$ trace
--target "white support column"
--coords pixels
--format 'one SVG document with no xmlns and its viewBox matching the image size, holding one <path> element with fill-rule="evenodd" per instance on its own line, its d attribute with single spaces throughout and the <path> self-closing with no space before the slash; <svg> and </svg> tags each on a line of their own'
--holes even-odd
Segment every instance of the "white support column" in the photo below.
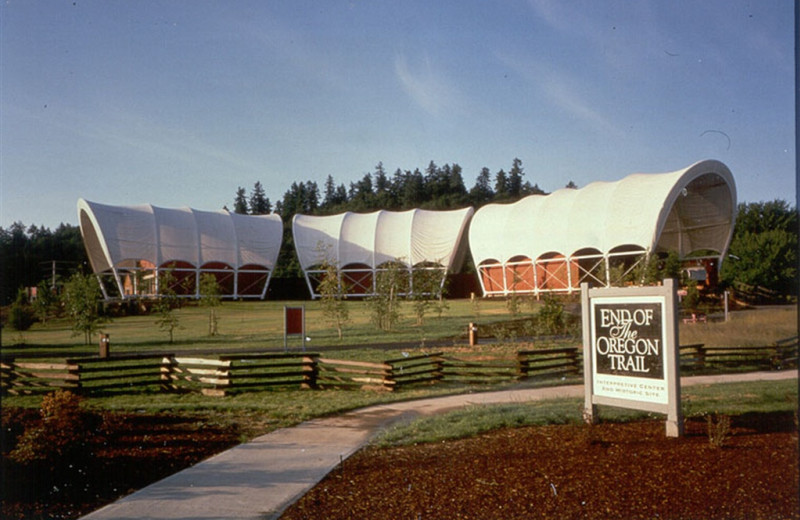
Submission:
<svg viewBox="0 0 800 520">
<path fill-rule="evenodd" d="M 572 294 L 573 290 L 571 271 L 571 257 L 565 257 L 565 266 L 567 270 L 567 272 L 568 294 Z"/>
<path fill-rule="evenodd" d="M 106 300 L 110 299 L 109 298 L 103 282 L 99 274 L 95 274 L 95 276 L 97 280 L 104 298 Z M 116 274 L 116 270 L 113 270 L 115 274 Z M 122 288 L 120 287 L 118 283 L 118 288 Z M 120 294 L 122 295 L 122 293 L 120 290 Z"/>
<path fill-rule="evenodd" d="M 270 280 L 271 280 L 272 270 L 269 270 L 266 277 L 265 283 L 260 296 L 260 299 L 263 300 L 265 299 Z"/>
<path fill-rule="evenodd" d="M 508 295 L 510 291 L 509 290 L 507 278 L 507 264 L 508 263 L 505 262 L 501 263 L 503 280 L 503 291 L 504 297 Z"/>
</svg>

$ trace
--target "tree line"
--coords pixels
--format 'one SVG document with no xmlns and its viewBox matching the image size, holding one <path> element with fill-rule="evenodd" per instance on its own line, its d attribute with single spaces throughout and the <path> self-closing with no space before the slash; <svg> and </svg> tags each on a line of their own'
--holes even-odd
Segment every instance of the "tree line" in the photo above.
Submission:
<svg viewBox="0 0 800 520">
<path fill-rule="evenodd" d="M 46 227 L 33 225 L 27 226 L 20 222 L 16 222 L 7 228 L 0 227 L 0 300 L 4 306 L 11 302 L 15 297 L 19 288 L 36 286 L 42 281 L 58 283 L 74 271 L 80 269 L 88 270 L 88 259 L 79 227 L 62 223 L 53 231 Z"/>
<path fill-rule="evenodd" d="M 471 188 L 467 190 L 462 167 L 456 163 L 439 166 L 432 160 L 422 172 L 418 167 L 413 170 L 396 169 L 393 174 L 388 173 L 381 162 L 376 165 L 374 171 L 366 173 L 359 179 L 348 184 L 338 183 L 329 174 L 322 188 L 314 181 L 294 182 L 274 206 L 274 212 L 280 215 L 285 222 L 289 222 L 294 214 L 329 215 L 347 211 L 368 212 L 381 209 L 399 211 L 417 208 L 436 210 L 458 209 L 468 206 L 479 207 L 492 202 L 510 202 L 531 194 L 548 194 L 536 184 L 524 179 L 525 174 L 521 159 L 515 158 L 508 172 L 502 169 L 493 174 L 485 166 L 480 172 Z M 248 195 L 244 187 L 237 188 L 232 208 L 235 213 L 258 215 L 273 212 L 273 207 L 259 180 Z M 577 188 L 571 180 L 566 187 Z"/>
<path fill-rule="evenodd" d="M 439 166 L 432 160 L 422 172 L 418 167 L 412 170 L 396 169 L 393 174 L 388 173 L 380 161 L 373 171 L 366 173 L 358 180 L 346 184 L 337 182 L 329 174 L 322 188 L 314 181 L 294 182 L 273 207 L 260 182 L 256 182 L 249 195 L 243 187 L 238 187 L 233 204 L 233 212 L 255 215 L 266 214 L 273 210 L 281 217 L 284 224 L 283 244 L 274 275 L 281 277 L 298 277 L 302 275 L 294 248 L 290 222 L 295 214 L 330 215 L 345 212 L 370 212 L 379 210 L 402 211 L 417 208 L 433 210 L 449 210 L 471 206 L 477 208 L 492 202 L 513 202 L 527 195 L 548 194 L 536 184 L 526 180 L 522 161 L 515 157 L 507 173 L 503 168 L 493 174 L 487 167 L 482 168 L 471 188 L 467 189 L 462 167 L 456 163 Z M 577 188 L 570 180 L 566 187 Z"/>
</svg>

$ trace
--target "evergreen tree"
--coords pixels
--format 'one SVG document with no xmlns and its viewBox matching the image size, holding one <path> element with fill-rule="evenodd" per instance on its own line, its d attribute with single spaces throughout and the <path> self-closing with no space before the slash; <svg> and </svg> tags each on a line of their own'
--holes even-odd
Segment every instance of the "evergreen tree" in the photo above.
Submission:
<svg viewBox="0 0 800 520">
<path fill-rule="evenodd" d="M 399 168 L 397 168 L 394 173 L 391 182 L 390 191 L 391 189 L 392 198 L 395 202 L 397 208 L 403 208 L 403 196 L 405 188 L 406 178 L 406 174 Z"/>
<path fill-rule="evenodd" d="M 453 164 L 450 170 L 447 181 L 448 186 L 447 193 L 449 194 L 447 204 L 444 209 L 449 209 L 462 206 L 468 204 L 468 194 L 462 176 L 462 168 L 457 164 Z"/>
<path fill-rule="evenodd" d="M 305 185 L 305 191 L 303 201 L 303 209 L 306 214 L 314 214 L 318 210 L 320 203 L 319 201 L 320 197 L 319 189 L 317 183 L 312 181 L 307 181 Z"/>
<path fill-rule="evenodd" d="M 522 193 L 523 182 L 522 178 L 524 175 L 521 159 L 515 158 L 511 169 L 508 174 L 507 185 L 507 193 L 513 198 L 518 198 Z"/>
<path fill-rule="evenodd" d="M 289 190 L 284 195 L 283 200 L 280 204 L 275 206 L 280 208 L 279 213 L 284 221 L 288 223 L 295 214 L 314 214 L 319 207 L 319 189 L 315 182 L 309 181 L 304 183 L 293 182 Z"/>
<path fill-rule="evenodd" d="M 413 173 L 406 171 L 406 176 L 403 192 L 401 205 L 403 209 L 409 209 L 417 207 L 425 200 L 425 184 L 423 176 L 419 169 L 415 169 Z"/>
<path fill-rule="evenodd" d="M 366 173 L 361 180 L 350 185 L 349 204 L 353 211 L 365 212 L 377 209 L 373 185 L 372 174 Z"/>
<path fill-rule="evenodd" d="M 382 162 L 379 162 L 374 173 L 374 195 L 376 209 L 393 209 L 396 204 L 396 199 L 394 199 L 391 188 L 391 182 L 385 172 Z"/>
<path fill-rule="evenodd" d="M 487 167 L 483 167 L 476 180 L 475 184 L 469 193 L 469 197 L 471 204 L 479 207 L 489 202 L 493 199 L 494 195 L 491 185 L 491 175 L 490 171 Z"/>
<path fill-rule="evenodd" d="M 495 197 L 499 199 L 506 199 L 509 195 L 509 191 L 508 180 L 506 172 L 502 169 L 496 173 L 495 179 L 495 183 L 494 187 Z"/>
<path fill-rule="evenodd" d="M 265 192 L 261 183 L 257 180 L 251 193 L 249 202 L 250 214 L 255 215 L 262 215 L 271 213 L 272 210 L 270 201 L 266 196 Z"/>
<path fill-rule="evenodd" d="M 547 195 L 548 193 L 540 188 L 537 184 L 531 185 L 529 181 L 525 181 L 523 185 L 521 194 L 522 196 L 533 195 Z"/>
<path fill-rule="evenodd" d="M 62 223 L 54 232 L 43 226 L 26 226 L 20 222 L 16 222 L 6 229 L 0 227 L 0 304 L 8 304 L 12 302 L 19 288 L 36 286 L 43 278 L 60 285 L 62 276 L 67 277 L 67 271 L 87 262 L 86 252 L 79 227 Z M 42 269 L 46 264 L 48 269 Z"/>
<path fill-rule="evenodd" d="M 345 204 L 348 202 L 346 185 L 342 184 L 338 184 L 340 185 L 336 189 L 336 199 L 338 202 L 338 204 Z"/>
<path fill-rule="evenodd" d="M 245 189 L 242 187 L 238 187 L 234 201 L 234 213 L 241 214 L 248 214 L 248 204 Z"/>
<path fill-rule="evenodd" d="M 326 179 L 324 191 L 324 198 L 322 204 L 322 208 L 330 208 L 335 206 L 341 202 L 336 200 L 336 186 L 333 177 L 329 174 Z"/>
</svg>

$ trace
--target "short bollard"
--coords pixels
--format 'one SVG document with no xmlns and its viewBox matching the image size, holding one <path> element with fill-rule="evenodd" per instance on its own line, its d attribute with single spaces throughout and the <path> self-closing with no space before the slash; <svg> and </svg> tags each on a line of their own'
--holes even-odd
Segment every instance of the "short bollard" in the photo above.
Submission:
<svg viewBox="0 0 800 520">
<path fill-rule="evenodd" d="M 108 358 L 110 351 L 110 344 L 109 335 L 101 332 L 99 343 L 99 358 Z"/>
<path fill-rule="evenodd" d="M 476 346 L 478 342 L 478 335 L 477 326 L 473 323 L 469 323 L 468 335 L 469 339 L 469 346 Z"/>
</svg>

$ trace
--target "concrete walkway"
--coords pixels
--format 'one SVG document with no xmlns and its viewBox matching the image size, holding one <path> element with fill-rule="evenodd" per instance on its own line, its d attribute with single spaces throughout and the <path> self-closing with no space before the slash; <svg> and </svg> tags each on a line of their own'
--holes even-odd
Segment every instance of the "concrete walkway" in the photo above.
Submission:
<svg viewBox="0 0 800 520">
<path fill-rule="evenodd" d="M 583 385 L 478 393 L 372 406 L 335 417 L 311 420 L 295 427 L 278 430 L 226 451 L 142 489 L 82 518 L 87 520 L 168 519 L 194 520 L 205 519 L 243 519 L 264 520 L 277 518 L 291 504 L 309 490 L 337 465 L 367 443 L 378 433 L 395 422 L 448 411 L 470 405 L 528 402 L 555 398 L 583 396 Z M 723 382 L 738 382 L 797 378 L 797 371 L 784 371 L 715 376 L 682 377 L 682 386 Z"/>
</svg>

